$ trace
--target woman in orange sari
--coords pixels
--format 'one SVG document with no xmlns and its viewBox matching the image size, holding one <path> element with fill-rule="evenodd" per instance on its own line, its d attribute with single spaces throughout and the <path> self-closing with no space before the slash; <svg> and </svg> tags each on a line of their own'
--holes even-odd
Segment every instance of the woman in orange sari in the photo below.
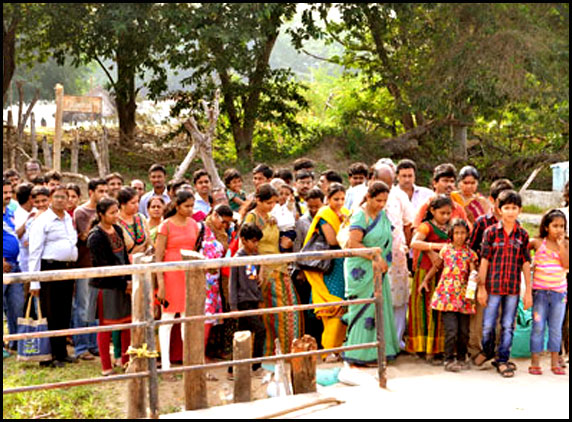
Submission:
<svg viewBox="0 0 572 422">
<path fill-rule="evenodd" d="M 479 180 L 479 174 L 476 168 L 469 166 L 465 166 L 460 170 L 458 178 L 458 184 L 459 190 L 451 193 L 451 199 L 455 202 L 464 207 L 465 211 L 470 222 L 473 228 L 476 220 L 479 216 L 487 214 L 491 208 L 491 204 L 484 196 L 477 192 Z"/>
</svg>

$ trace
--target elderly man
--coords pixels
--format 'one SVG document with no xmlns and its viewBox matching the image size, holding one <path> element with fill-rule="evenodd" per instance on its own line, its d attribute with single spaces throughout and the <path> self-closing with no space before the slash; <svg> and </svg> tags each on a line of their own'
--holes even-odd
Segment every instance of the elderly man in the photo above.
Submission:
<svg viewBox="0 0 572 422">
<path fill-rule="evenodd" d="M 392 300 L 397 334 L 401 349 L 405 348 L 403 337 L 406 325 L 406 318 L 409 296 L 409 272 L 407 264 L 407 246 L 405 232 L 411 229 L 411 225 L 415 216 L 415 211 L 406 193 L 394 185 L 395 175 L 395 166 L 390 159 L 381 159 L 372 168 L 372 181 L 383 181 L 391 188 L 385 208 L 386 214 L 391 222 L 393 229 L 392 261 L 388 274 L 391 286 Z"/>
</svg>

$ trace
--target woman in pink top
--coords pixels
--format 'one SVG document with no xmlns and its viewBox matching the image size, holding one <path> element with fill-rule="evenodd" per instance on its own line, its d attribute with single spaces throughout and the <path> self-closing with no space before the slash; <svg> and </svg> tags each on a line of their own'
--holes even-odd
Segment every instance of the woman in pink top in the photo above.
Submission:
<svg viewBox="0 0 572 422">
<path fill-rule="evenodd" d="M 548 322 L 549 335 L 547 351 L 551 352 L 552 372 L 557 375 L 565 375 L 565 370 L 559 362 L 559 354 L 562 338 L 562 326 L 566 310 L 567 285 L 566 274 L 569 267 L 569 242 L 566 236 L 566 217 L 560 210 L 551 210 L 542 218 L 539 237 L 530 241 L 529 248 L 537 250 L 534 259 L 533 294 L 533 324 L 530 343 L 532 356 L 529 372 L 534 375 L 542 375 L 542 370 L 539 364 L 539 358 L 544 346 L 544 331 Z"/>
<path fill-rule="evenodd" d="M 169 262 L 181 260 L 181 249 L 194 250 L 199 230 L 197 224 L 192 218 L 194 203 L 194 197 L 192 192 L 181 190 L 176 195 L 175 199 L 165 215 L 165 220 L 159 228 L 156 243 L 156 262 Z M 185 271 L 171 271 L 157 274 L 158 286 L 157 298 L 162 305 L 162 315 L 161 320 L 171 320 L 175 318 L 175 314 L 179 313 L 184 317 L 185 307 Z M 170 337 L 172 324 L 159 326 L 159 339 L 161 351 L 161 363 L 163 369 L 170 369 L 170 358 L 169 354 L 170 344 Z"/>
</svg>

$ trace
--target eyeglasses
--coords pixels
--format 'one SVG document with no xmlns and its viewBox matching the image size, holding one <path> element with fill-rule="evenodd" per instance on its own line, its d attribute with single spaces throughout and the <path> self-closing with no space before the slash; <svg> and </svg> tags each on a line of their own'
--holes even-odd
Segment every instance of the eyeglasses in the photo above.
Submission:
<svg viewBox="0 0 572 422">
<path fill-rule="evenodd" d="M 63 195 L 53 195 L 52 198 L 54 199 L 63 200 L 67 200 L 68 198 L 67 196 Z"/>
</svg>

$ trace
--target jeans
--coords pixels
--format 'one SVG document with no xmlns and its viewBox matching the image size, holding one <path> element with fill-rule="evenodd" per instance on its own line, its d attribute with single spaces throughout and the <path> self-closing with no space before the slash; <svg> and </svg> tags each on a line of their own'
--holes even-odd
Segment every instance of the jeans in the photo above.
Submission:
<svg viewBox="0 0 572 422">
<path fill-rule="evenodd" d="M 96 300 L 97 292 L 91 293 L 96 289 L 90 289 L 88 283 L 88 279 L 78 279 L 76 281 L 75 292 L 72 309 L 72 313 L 71 328 L 80 328 L 98 326 L 98 322 L 88 322 L 87 314 L 88 304 L 90 300 Z M 73 338 L 74 348 L 76 357 L 81 355 L 90 350 L 98 350 L 97 333 L 74 335 Z M 92 299 L 92 294 L 94 295 Z"/>
<path fill-rule="evenodd" d="M 552 352 L 559 352 L 561 347 L 562 335 L 562 327 L 566 310 L 566 293 L 562 293 L 546 290 L 535 290 L 533 293 L 533 323 L 530 342 L 531 353 L 538 354 L 542 352 L 544 347 L 544 336 L 546 324 L 548 324 L 549 335 L 547 351 Z"/>
<path fill-rule="evenodd" d="M 469 337 L 470 315 L 457 312 L 442 312 L 442 318 L 445 334 L 445 358 L 448 362 L 454 360 L 456 351 L 456 359 L 463 362 L 466 360 Z"/>
<path fill-rule="evenodd" d="M 513 337 L 514 325 L 519 299 L 519 295 L 489 295 L 487 307 L 483 310 L 483 328 L 482 341 L 483 351 L 489 360 L 495 357 L 495 329 L 499 308 L 502 307 L 501 316 L 501 334 L 497 360 L 498 363 L 505 363 L 509 360 Z"/>
<path fill-rule="evenodd" d="M 3 285 L 3 310 L 6 315 L 9 334 L 17 334 L 17 319 L 24 316 L 24 308 L 25 304 L 24 291 L 24 286 L 20 282 L 15 284 Z M 17 263 L 11 263 L 12 267 L 9 273 L 14 273 L 21 272 Z M 9 349 L 13 350 L 17 350 L 17 341 L 10 341 L 9 345 Z"/>
</svg>

